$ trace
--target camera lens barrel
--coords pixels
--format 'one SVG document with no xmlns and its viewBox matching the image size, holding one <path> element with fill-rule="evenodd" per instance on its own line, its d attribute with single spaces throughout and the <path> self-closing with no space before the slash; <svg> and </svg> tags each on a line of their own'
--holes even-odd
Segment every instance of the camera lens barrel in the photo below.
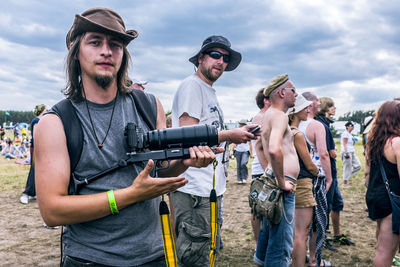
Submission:
<svg viewBox="0 0 400 267">
<path fill-rule="evenodd" d="M 183 147 L 187 148 L 192 146 L 196 146 L 203 145 L 213 146 L 218 144 L 218 131 L 216 127 L 211 125 L 196 125 L 192 126 L 187 126 L 176 128 L 169 128 L 161 130 L 155 130 L 147 132 L 146 137 L 147 148 L 156 150 L 161 149 L 177 147 Z"/>
</svg>

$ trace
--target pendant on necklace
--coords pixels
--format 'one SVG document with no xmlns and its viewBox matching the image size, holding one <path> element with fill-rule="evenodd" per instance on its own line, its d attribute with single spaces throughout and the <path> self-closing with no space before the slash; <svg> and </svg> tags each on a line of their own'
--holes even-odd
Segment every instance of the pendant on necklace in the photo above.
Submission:
<svg viewBox="0 0 400 267">
<path fill-rule="evenodd" d="M 103 144 L 98 144 L 98 148 L 101 149 L 103 146 Z"/>
</svg>

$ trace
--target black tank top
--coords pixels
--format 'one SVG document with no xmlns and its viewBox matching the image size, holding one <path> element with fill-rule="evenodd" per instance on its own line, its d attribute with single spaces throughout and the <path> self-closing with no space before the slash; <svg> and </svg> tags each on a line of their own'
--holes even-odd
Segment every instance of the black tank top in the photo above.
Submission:
<svg viewBox="0 0 400 267">
<path fill-rule="evenodd" d="M 298 179 L 307 178 L 312 178 L 314 177 L 307 169 L 304 163 L 299 155 L 296 150 L 296 154 L 297 152 L 299 162 L 300 170 L 298 177 Z M 293 128 L 290 129 L 293 130 L 295 129 L 298 130 L 293 136 L 294 136 L 300 132 L 299 130 L 293 127 Z M 307 141 L 306 143 L 308 151 L 310 151 L 310 147 Z M 305 140 L 304 136 L 303 137 Z"/>
<path fill-rule="evenodd" d="M 374 220 L 383 218 L 387 216 L 392 212 L 390 200 L 380 172 L 379 164 L 372 161 L 370 169 L 370 177 L 367 191 L 366 196 L 366 200 L 369 212 L 369 217 Z M 390 190 L 396 194 L 396 195 L 400 195 L 400 179 L 397 168 L 397 165 L 390 162 L 382 155 L 382 163 L 384 167 L 387 177 L 389 184 Z"/>
</svg>

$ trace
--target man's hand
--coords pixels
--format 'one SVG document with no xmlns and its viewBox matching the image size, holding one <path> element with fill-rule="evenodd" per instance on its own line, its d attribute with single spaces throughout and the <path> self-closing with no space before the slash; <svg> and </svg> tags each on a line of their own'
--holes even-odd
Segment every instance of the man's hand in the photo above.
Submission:
<svg viewBox="0 0 400 267">
<path fill-rule="evenodd" d="M 131 186 L 132 186 L 134 190 L 134 194 L 136 195 L 137 202 L 147 200 L 175 190 L 185 185 L 188 181 L 183 177 L 161 178 L 153 178 L 149 175 L 154 166 L 153 160 L 149 160 L 146 166 L 139 174 L 133 182 Z"/>
<path fill-rule="evenodd" d="M 330 158 L 335 159 L 337 157 L 337 153 L 336 149 L 332 149 L 334 150 L 330 150 L 328 151 L 329 153 Z"/>
<path fill-rule="evenodd" d="M 328 192 L 332 184 L 332 181 L 326 181 L 325 186 L 326 186 L 325 191 L 325 193 L 329 193 Z"/>
<path fill-rule="evenodd" d="M 350 155 L 347 151 L 344 155 L 344 156 L 346 159 L 350 158 Z"/>
<path fill-rule="evenodd" d="M 251 138 L 253 139 L 257 139 L 258 135 L 259 136 L 261 135 L 261 131 L 262 131 L 261 125 L 255 124 L 249 124 L 251 125 L 246 125 L 242 127 L 241 128 L 248 132 L 251 132 L 255 137 L 256 135 L 256 138 Z M 252 130 L 256 128 L 257 127 L 260 129 L 254 132 Z"/>
<path fill-rule="evenodd" d="M 260 137 L 261 131 L 257 131 L 257 132 L 253 134 L 249 132 L 252 129 L 257 126 L 256 124 L 252 124 L 250 125 L 246 125 L 240 128 L 236 128 L 228 131 L 228 140 L 233 143 L 239 144 L 240 143 L 245 143 L 251 140 L 256 140 L 259 135 Z"/>
<path fill-rule="evenodd" d="M 213 151 L 207 146 L 194 146 L 190 148 L 189 147 L 190 157 L 191 158 L 183 160 L 183 162 L 184 166 L 189 167 L 193 167 L 200 168 L 205 167 L 212 163 L 216 156 L 215 155 Z M 219 153 L 224 152 L 224 148 L 218 147 L 215 150 L 216 153 Z"/>
<path fill-rule="evenodd" d="M 284 191 L 288 192 L 289 194 L 293 193 L 294 187 L 294 183 L 291 181 L 289 181 L 285 179 L 283 184 L 279 184 L 278 182 L 278 187 Z"/>
</svg>

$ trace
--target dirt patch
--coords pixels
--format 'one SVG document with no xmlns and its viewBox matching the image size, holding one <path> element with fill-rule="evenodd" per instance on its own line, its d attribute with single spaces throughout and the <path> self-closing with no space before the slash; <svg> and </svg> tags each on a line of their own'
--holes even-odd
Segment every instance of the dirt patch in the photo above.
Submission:
<svg viewBox="0 0 400 267">
<path fill-rule="evenodd" d="M 0 257 L 2 266 L 56 266 L 59 262 L 59 242 L 60 230 L 52 230 L 46 229 L 41 225 L 43 224 L 36 201 L 32 201 L 27 206 L 19 203 L 20 191 L 9 191 L 4 193 L 0 193 L 0 208 L 3 212 L 0 218 L 0 224 L 2 228 L 0 232 Z"/>
<path fill-rule="evenodd" d="M 50 230 L 42 227 L 42 221 L 36 201 L 31 202 L 27 205 L 19 204 L 19 198 L 25 184 L 28 171 L 27 166 L 16 165 L 11 161 L 0 159 L 0 179 L 1 183 L 0 204 L 1 215 L 0 220 L 2 227 L 0 231 L 0 252 L 1 266 L 59 266 L 60 251 L 59 247 L 60 237 L 60 230 Z M 323 257 L 338 266 L 371 266 L 375 251 L 375 222 L 368 219 L 365 211 L 365 191 L 362 171 L 354 178 L 350 187 L 345 189 L 341 189 L 345 204 L 344 210 L 341 214 L 341 224 L 342 232 L 348 235 L 352 240 L 356 242 L 356 246 L 337 246 L 338 252 L 323 251 Z M 250 211 L 247 198 L 250 184 L 236 184 L 235 161 L 231 160 L 226 193 L 224 197 L 224 221 L 222 229 L 222 236 L 224 247 L 217 262 L 217 266 L 254 266 L 253 258 L 255 243 L 250 223 Z M 338 160 L 339 176 L 341 173 L 341 167 Z"/>
</svg>

